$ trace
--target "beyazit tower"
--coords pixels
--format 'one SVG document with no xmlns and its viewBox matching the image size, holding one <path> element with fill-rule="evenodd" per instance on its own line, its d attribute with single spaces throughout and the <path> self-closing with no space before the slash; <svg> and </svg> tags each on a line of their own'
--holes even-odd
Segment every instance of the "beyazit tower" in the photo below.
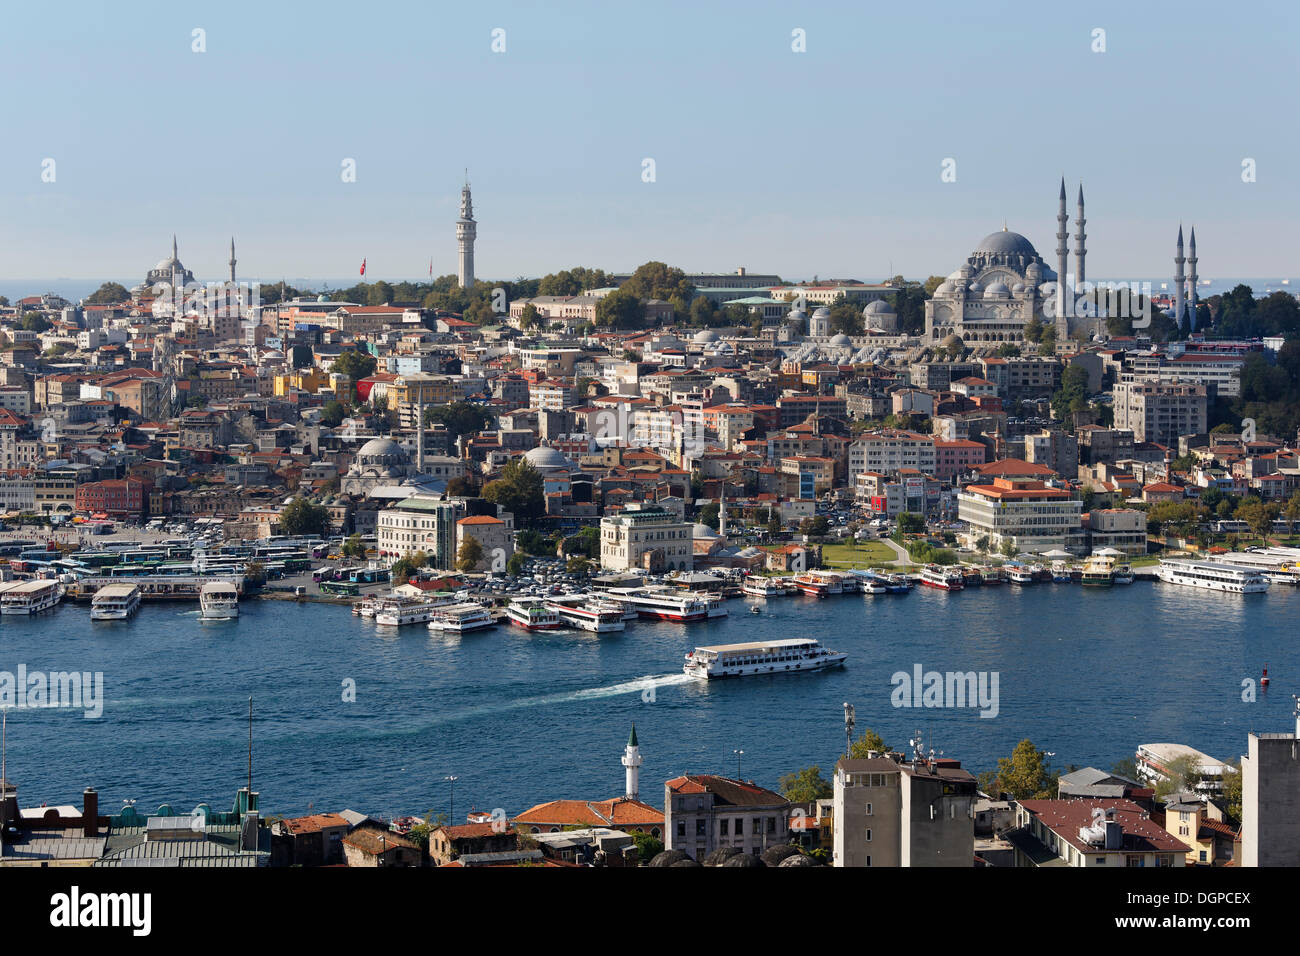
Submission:
<svg viewBox="0 0 1300 956">
<path fill-rule="evenodd" d="M 456 232 L 458 248 L 458 279 L 461 288 L 472 289 L 474 282 L 474 254 L 473 247 L 476 236 L 476 222 L 473 217 L 472 203 L 470 186 L 467 177 L 461 193 L 460 216 L 456 223 Z"/>
</svg>

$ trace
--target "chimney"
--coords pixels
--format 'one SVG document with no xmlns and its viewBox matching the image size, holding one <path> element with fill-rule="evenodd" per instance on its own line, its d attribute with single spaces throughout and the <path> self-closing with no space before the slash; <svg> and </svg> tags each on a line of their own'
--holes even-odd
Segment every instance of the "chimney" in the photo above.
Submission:
<svg viewBox="0 0 1300 956">
<path fill-rule="evenodd" d="M 83 793 L 83 837 L 97 837 L 98 829 L 98 793 L 93 787 L 87 787 Z"/>
</svg>

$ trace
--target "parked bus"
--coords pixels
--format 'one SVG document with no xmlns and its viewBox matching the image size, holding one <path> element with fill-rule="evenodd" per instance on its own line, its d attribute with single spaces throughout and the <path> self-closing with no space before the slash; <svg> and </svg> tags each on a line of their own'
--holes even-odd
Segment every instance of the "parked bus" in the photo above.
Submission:
<svg viewBox="0 0 1300 956">
<path fill-rule="evenodd" d="M 360 588 L 358 584 L 349 582 L 322 582 L 320 585 L 321 592 L 326 594 L 346 596 L 358 596 L 360 593 Z"/>
</svg>

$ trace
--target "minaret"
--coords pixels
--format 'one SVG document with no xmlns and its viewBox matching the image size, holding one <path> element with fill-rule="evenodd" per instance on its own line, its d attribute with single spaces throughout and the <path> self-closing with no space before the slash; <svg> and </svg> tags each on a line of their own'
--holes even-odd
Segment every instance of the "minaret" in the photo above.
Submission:
<svg viewBox="0 0 1300 956">
<path fill-rule="evenodd" d="M 231 242 L 229 266 L 229 282 L 233 285 L 236 281 L 236 265 L 235 242 L 232 236 Z"/>
<path fill-rule="evenodd" d="M 634 723 L 621 762 L 626 769 L 626 799 L 639 799 L 639 769 L 643 762 L 643 758 L 639 754 L 639 747 Z"/>
<path fill-rule="evenodd" d="M 1197 261 L 1195 231 L 1193 226 L 1190 231 L 1189 242 L 1189 253 L 1187 259 L 1189 288 L 1188 297 L 1188 320 L 1189 332 L 1194 332 L 1196 328 L 1197 284 L 1198 280 L 1197 269 Z"/>
<path fill-rule="evenodd" d="M 460 286 L 467 289 L 472 288 L 474 281 L 474 257 L 473 246 L 476 236 L 476 223 L 473 216 L 470 185 L 467 178 L 461 194 L 460 209 L 460 217 L 456 223 L 456 232 L 458 247 L 458 278 Z"/>
<path fill-rule="evenodd" d="M 1175 258 L 1176 270 L 1174 281 L 1174 310 L 1173 317 L 1176 324 L 1181 325 L 1184 307 L 1184 289 L 1185 285 L 1184 266 L 1185 261 L 1183 231 L 1180 223 L 1177 240 L 1177 249 Z"/>
<path fill-rule="evenodd" d="M 1075 282 L 1077 287 L 1085 281 L 1085 258 L 1086 254 L 1085 245 L 1086 234 L 1084 230 L 1085 225 L 1084 198 L 1080 183 L 1077 202 L 1077 217 L 1075 221 L 1077 229 L 1075 237 L 1076 243 L 1075 248 L 1076 270 Z"/>
<path fill-rule="evenodd" d="M 1059 195 L 1057 245 L 1057 310 L 1058 333 L 1060 329 L 1060 324 L 1065 321 L 1067 294 L 1066 290 L 1068 262 L 1068 223 L 1067 200 L 1064 178 L 1062 177 Z"/>
</svg>

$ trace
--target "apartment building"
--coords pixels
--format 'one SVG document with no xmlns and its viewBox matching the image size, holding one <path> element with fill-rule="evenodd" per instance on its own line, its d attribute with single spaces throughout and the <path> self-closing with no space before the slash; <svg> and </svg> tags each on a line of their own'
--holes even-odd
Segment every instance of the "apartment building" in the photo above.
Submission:
<svg viewBox="0 0 1300 956">
<path fill-rule="evenodd" d="M 933 437 L 899 429 L 883 429 L 862 433 L 848 448 L 848 483 L 853 484 L 858 473 L 865 471 L 893 474 L 904 468 L 914 469 L 924 474 L 935 474 L 937 462 L 935 441 Z"/>
<path fill-rule="evenodd" d="M 1016 809 L 1016 828 L 1003 832 L 1003 837 L 1015 848 L 1015 866 L 1059 866 L 1108 868 L 1184 867 L 1190 847 L 1154 822 L 1145 808 L 1128 799 L 1090 798 L 1058 800 L 1020 800 Z"/>
<path fill-rule="evenodd" d="M 1151 442 L 1176 448 L 1180 435 L 1205 433 L 1207 429 L 1207 391 L 1205 386 L 1161 382 L 1135 383 L 1121 383 L 1114 387 L 1114 428 L 1131 430 L 1136 442 Z"/>
<path fill-rule="evenodd" d="M 379 511 L 376 517 L 377 549 L 380 557 L 391 564 L 407 555 L 422 551 L 429 555 L 429 564 L 435 568 L 449 569 L 454 566 L 457 543 L 457 521 L 465 516 L 465 503 L 460 500 L 444 500 L 433 496 L 416 495 Z"/>
<path fill-rule="evenodd" d="M 832 866 L 842 867 L 972 867 L 974 857 L 974 808 L 977 780 L 953 759 L 905 760 L 902 754 L 884 754 L 861 759 L 841 759 L 836 763 L 832 815 L 834 823 Z"/>
<path fill-rule="evenodd" d="M 1249 733 L 1248 752 L 1241 759 L 1242 786 L 1241 866 L 1300 866 L 1300 705 L 1295 712 L 1295 729 L 1293 733 Z"/>
</svg>

